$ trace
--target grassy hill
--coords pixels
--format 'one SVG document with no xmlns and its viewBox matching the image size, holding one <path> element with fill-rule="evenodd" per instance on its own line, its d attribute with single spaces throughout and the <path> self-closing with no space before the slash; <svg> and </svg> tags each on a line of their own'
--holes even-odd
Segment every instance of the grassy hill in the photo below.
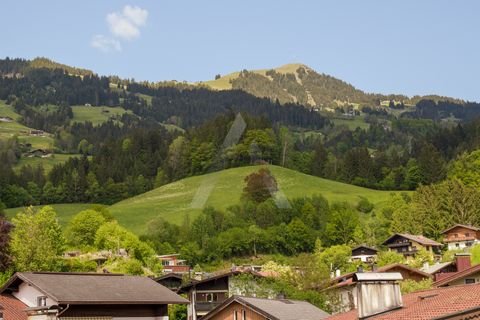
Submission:
<svg viewBox="0 0 480 320">
<path fill-rule="evenodd" d="M 25 143 L 30 143 L 33 149 L 39 148 L 46 149 L 51 149 L 53 146 L 53 138 L 49 136 L 33 136 L 28 134 L 32 129 L 19 123 L 20 114 L 16 113 L 12 106 L 5 104 L 5 102 L 0 99 L 0 117 L 8 117 L 14 120 L 11 122 L 6 122 L 0 121 L 0 139 L 7 139 L 17 135 L 20 142 Z"/>
<path fill-rule="evenodd" d="M 125 113 L 131 113 L 130 109 L 128 111 L 120 107 L 103 107 L 81 106 L 72 106 L 73 116 L 73 122 L 92 122 L 93 125 L 99 125 L 111 119 L 119 118 Z"/>
<path fill-rule="evenodd" d="M 92 204 L 79 203 L 75 204 L 57 204 L 49 205 L 54 208 L 57 213 L 60 224 L 65 225 L 68 223 L 73 216 L 79 212 L 91 208 Z M 6 214 L 9 219 L 13 217 L 19 212 L 25 209 L 21 207 L 19 208 L 13 208 L 5 209 Z M 40 208 L 44 205 L 40 206 L 35 206 L 35 208 Z"/>
<path fill-rule="evenodd" d="M 205 206 L 212 206 L 221 210 L 239 202 L 244 184 L 244 177 L 260 168 L 259 166 L 250 166 L 225 170 L 218 172 L 184 179 L 161 187 L 141 195 L 116 203 L 108 208 L 120 223 L 137 234 L 142 234 L 151 220 L 160 217 L 172 223 L 180 224 L 188 213 L 192 219 L 202 211 L 202 199 L 205 199 Z M 389 198 L 392 192 L 374 190 L 351 185 L 307 175 L 288 169 L 276 166 L 268 166 L 276 178 L 281 192 L 288 198 L 293 198 L 318 194 L 325 196 L 330 202 L 345 201 L 354 205 L 363 197 L 374 203 L 376 208 L 381 208 Z M 66 225 L 75 214 L 92 206 L 92 204 L 55 204 L 51 206 L 57 211 L 61 225 Z M 23 208 L 11 208 L 6 210 L 7 215 L 10 219 Z"/>
<path fill-rule="evenodd" d="M 202 211 L 198 206 L 202 201 L 193 201 L 198 191 L 198 199 L 206 199 L 205 205 L 225 210 L 228 206 L 238 203 L 244 186 L 244 177 L 253 172 L 259 170 L 258 166 L 245 167 L 230 169 L 206 175 L 187 178 L 161 187 L 146 193 L 120 202 L 110 207 L 111 211 L 120 223 L 137 233 L 142 233 L 150 221 L 157 217 L 162 217 L 170 222 L 180 224 L 187 213 L 193 218 Z M 373 190 L 311 176 L 277 166 L 268 166 L 277 179 L 279 187 L 287 198 L 291 198 L 321 194 L 331 202 L 338 201 L 346 201 L 353 204 L 357 203 L 362 196 L 366 198 L 380 208 L 388 198 L 391 192 Z"/>
</svg>

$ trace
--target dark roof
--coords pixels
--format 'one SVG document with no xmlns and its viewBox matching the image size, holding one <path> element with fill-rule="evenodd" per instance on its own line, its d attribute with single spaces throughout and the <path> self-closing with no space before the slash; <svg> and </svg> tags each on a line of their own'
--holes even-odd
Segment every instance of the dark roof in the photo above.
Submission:
<svg viewBox="0 0 480 320">
<path fill-rule="evenodd" d="M 233 296 L 208 313 L 206 316 L 202 317 L 202 320 L 206 320 L 210 319 L 230 305 L 231 303 L 236 302 L 246 307 L 267 318 L 274 320 L 319 320 L 329 318 L 329 314 L 308 302 L 303 301 L 284 299 L 277 300 L 248 297 L 238 296 Z"/>
<path fill-rule="evenodd" d="M 185 304 L 189 302 L 170 290 L 147 277 L 116 274 L 86 273 L 55 273 L 41 272 L 35 273 L 25 272 L 23 273 L 17 273 L 0 289 L 0 293 L 5 293 L 16 289 L 20 283 L 24 282 L 29 284 L 36 288 L 55 301 L 59 304 Z"/>
<path fill-rule="evenodd" d="M 191 280 L 187 283 L 182 286 L 178 291 L 178 293 L 183 293 L 187 292 L 194 286 L 201 284 L 207 283 L 214 280 L 221 279 L 221 278 L 234 276 L 242 274 L 251 274 L 258 277 L 264 277 L 264 275 L 258 272 L 252 271 L 251 270 L 245 271 L 236 270 L 234 271 L 225 272 L 200 280 Z"/>
<path fill-rule="evenodd" d="M 423 245 L 436 246 L 441 246 L 443 245 L 435 241 L 425 237 L 422 235 L 416 235 L 406 234 L 396 233 L 383 242 L 384 245 L 388 244 L 389 241 L 398 236 L 403 237 L 408 239 L 419 243 Z"/>
<path fill-rule="evenodd" d="M 480 228 L 478 228 L 473 226 L 458 224 L 456 224 L 447 229 L 443 231 L 442 230 L 442 234 L 446 233 L 451 230 L 457 227 L 461 227 L 472 230 L 476 231 L 480 231 Z"/>
<path fill-rule="evenodd" d="M 462 271 L 456 272 L 452 275 L 442 279 L 438 281 L 433 284 L 434 286 L 439 287 L 447 285 L 452 282 L 463 278 L 469 276 L 478 272 L 480 272 L 480 264 L 479 264 L 472 267 L 466 269 Z M 480 301 L 479 304 L 480 306 Z"/>
<path fill-rule="evenodd" d="M 450 286 L 452 287 L 430 289 L 407 294 L 402 297 L 403 303 L 403 307 L 395 310 L 367 318 L 373 320 L 421 320 L 444 319 L 453 319 L 454 316 L 463 314 L 468 316 L 460 319 L 475 319 L 472 317 L 467 317 L 473 314 L 480 315 L 480 284 L 469 284 L 471 285 Z M 358 313 L 355 309 L 348 312 L 331 316 L 328 320 L 354 320 L 358 319 Z"/>
<path fill-rule="evenodd" d="M 351 251 L 356 250 L 357 250 L 361 248 L 365 248 L 370 250 L 377 251 L 378 253 L 378 249 L 376 249 L 376 248 L 365 245 L 359 245 L 357 246 L 351 249 L 353 250 Z"/>
<path fill-rule="evenodd" d="M 173 278 L 181 280 L 183 280 L 183 276 L 181 274 L 173 273 L 169 273 L 167 274 L 166 274 L 156 278 L 154 278 L 155 281 L 159 281 L 161 280 Z M 194 281 L 193 279 L 190 281 Z"/>
<path fill-rule="evenodd" d="M 7 294 L 0 294 L 0 304 L 2 307 L 0 311 L 3 312 L 3 316 L 5 320 L 27 320 L 27 314 L 24 310 L 28 307 L 25 304 L 11 295 Z"/>
</svg>

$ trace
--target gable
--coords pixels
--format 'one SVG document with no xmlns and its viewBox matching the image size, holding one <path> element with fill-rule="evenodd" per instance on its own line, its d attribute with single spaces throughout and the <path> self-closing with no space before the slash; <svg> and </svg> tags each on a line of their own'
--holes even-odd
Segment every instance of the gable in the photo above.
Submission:
<svg viewBox="0 0 480 320">
<path fill-rule="evenodd" d="M 359 247 L 352 250 L 352 256 L 367 255 L 376 255 L 377 253 L 377 251 L 371 248 L 365 247 Z"/>
<path fill-rule="evenodd" d="M 18 287 L 18 291 L 12 292 L 12 295 L 19 300 L 29 307 L 37 307 L 37 298 L 40 297 L 47 296 L 46 303 L 47 307 L 48 306 L 56 305 L 56 302 L 50 297 L 36 288 L 24 282 L 22 282 Z"/>
</svg>

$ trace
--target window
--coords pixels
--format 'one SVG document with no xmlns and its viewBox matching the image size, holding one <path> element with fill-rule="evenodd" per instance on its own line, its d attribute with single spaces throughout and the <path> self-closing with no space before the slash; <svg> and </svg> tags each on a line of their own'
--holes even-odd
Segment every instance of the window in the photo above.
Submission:
<svg viewBox="0 0 480 320">
<path fill-rule="evenodd" d="M 242 310 L 242 320 L 246 320 L 246 311 L 244 310 Z"/>
<path fill-rule="evenodd" d="M 465 279 L 465 284 L 474 284 L 475 283 L 475 279 Z"/>
<path fill-rule="evenodd" d="M 206 296 L 206 301 L 211 302 L 216 302 L 218 299 L 218 297 L 216 293 L 208 293 Z"/>
<path fill-rule="evenodd" d="M 237 317 L 237 311 L 235 310 L 233 314 L 233 320 L 238 320 Z"/>
<path fill-rule="evenodd" d="M 37 306 L 39 307 L 43 307 L 47 305 L 46 303 L 47 297 L 45 296 L 38 296 L 37 299 Z"/>
<path fill-rule="evenodd" d="M 454 238 L 458 238 L 458 234 L 454 234 Z"/>
<path fill-rule="evenodd" d="M 469 237 L 471 235 L 469 233 L 465 233 L 465 237 Z"/>
<path fill-rule="evenodd" d="M 459 247 L 459 243 L 455 243 L 455 247 L 459 248 L 457 247 Z"/>
</svg>

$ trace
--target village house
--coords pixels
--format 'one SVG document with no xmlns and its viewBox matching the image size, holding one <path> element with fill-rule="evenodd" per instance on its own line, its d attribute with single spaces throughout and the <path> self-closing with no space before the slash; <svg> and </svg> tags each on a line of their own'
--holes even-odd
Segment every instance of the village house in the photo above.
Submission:
<svg viewBox="0 0 480 320">
<path fill-rule="evenodd" d="M 326 319 L 329 315 L 328 313 L 307 302 L 287 299 L 266 299 L 250 297 L 236 296 L 232 296 L 202 318 L 202 320 L 291 320 L 319 320 Z"/>
<path fill-rule="evenodd" d="M 364 263 L 373 263 L 375 260 L 377 256 L 378 250 L 374 248 L 365 245 L 361 245 L 352 249 L 351 262 L 360 261 Z"/>
<path fill-rule="evenodd" d="M 357 302 L 358 291 L 357 281 L 355 279 L 355 272 L 351 272 L 337 277 L 331 280 L 331 286 L 324 290 L 336 298 L 337 302 L 336 301 L 337 312 L 345 312 L 357 308 L 358 300 Z M 403 280 L 421 281 L 425 279 L 432 279 L 431 275 L 403 264 L 392 264 L 390 265 L 384 266 L 365 273 L 377 273 L 388 274 L 393 273 L 400 274 Z"/>
<path fill-rule="evenodd" d="M 459 250 L 472 247 L 474 245 L 480 243 L 480 229 L 476 227 L 458 224 L 457 224 L 441 232 L 444 237 L 443 243 L 444 241 L 448 246 L 448 250 Z"/>
<path fill-rule="evenodd" d="M 25 305 L 24 311 L 28 320 L 41 320 L 72 319 L 81 320 L 94 319 L 123 320 L 127 319 L 156 320 L 168 320 L 168 304 L 188 304 L 187 300 L 147 277 L 135 276 L 129 276 L 118 274 L 82 273 L 24 272 L 14 275 L 0 290 L 0 294 L 11 296 Z"/>
<path fill-rule="evenodd" d="M 390 251 L 396 252 L 403 255 L 407 258 L 413 258 L 420 249 L 424 249 L 429 252 L 433 254 L 439 254 L 440 250 L 443 245 L 433 240 L 427 238 L 422 235 L 418 235 L 402 234 L 398 233 L 393 235 L 385 241 L 384 241 L 383 245 L 387 246 Z"/>
<path fill-rule="evenodd" d="M 183 281 L 183 275 L 175 273 L 169 273 L 154 279 L 156 282 L 166 287 L 175 292 L 179 290 L 182 285 Z M 191 280 L 189 281 L 193 281 L 195 280 Z"/>
<path fill-rule="evenodd" d="M 418 291 L 401 296 L 399 301 L 391 306 L 377 309 L 375 314 L 364 313 L 365 309 L 356 309 L 329 317 L 328 320 L 355 320 L 359 319 L 382 320 L 471 320 L 480 318 L 480 284 L 462 285 L 443 288 L 437 288 Z M 358 299 L 363 300 L 366 306 L 372 306 L 378 303 L 385 305 L 385 301 L 392 301 L 391 295 L 386 295 L 384 290 L 375 291 L 373 290 L 362 290 L 365 294 Z"/>
<path fill-rule="evenodd" d="M 445 272 L 440 274 L 440 276 L 437 276 L 436 280 L 433 285 L 437 287 L 442 287 L 458 285 L 467 284 L 473 284 L 480 283 L 480 265 L 471 266 L 470 254 L 459 254 L 456 258 L 457 271 L 453 272 Z"/>
<path fill-rule="evenodd" d="M 250 274 L 254 277 L 264 277 L 255 271 L 244 271 L 235 270 L 209 277 L 200 281 L 194 280 L 182 286 L 178 291 L 179 294 L 187 294 L 190 303 L 187 310 L 188 315 L 187 320 L 198 320 L 229 298 L 234 295 L 240 295 L 244 294 L 236 281 L 236 277 L 242 274 Z M 249 287 L 253 288 L 256 284 L 252 283 Z"/>
<path fill-rule="evenodd" d="M 453 261 L 440 263 L 440 261 L 432 265 L 426 265 L 420 270 L 431 275 L 434 277 L 434 281 L 438 281 L 445 278 L 449 277 L 454 274 L 461 271 L 465 270 L 471 267 L 471 259 L 469 253 L 456 253 Z"/>
<path fill-rule="evenodd" d="M 156 257 L 161 261 L 163 268 L 163 272 L 167 274 L 170 273 L 182 274 L 191 272 L 190 271 L 190 267 L 186 262 L 186 260 L 179 259 L 180 254 L 171 254 L 167 255 L 160 255 Z"/>
<path fill-rule="evenodd" d="M 10 294 L 0 294 L 0 320 L 2 320 L 2 315 L 4 320 L 28 320 L 26 311 L 24 310 L 28 307 L 24 303 L 14 297 Z"/>
</svg>

